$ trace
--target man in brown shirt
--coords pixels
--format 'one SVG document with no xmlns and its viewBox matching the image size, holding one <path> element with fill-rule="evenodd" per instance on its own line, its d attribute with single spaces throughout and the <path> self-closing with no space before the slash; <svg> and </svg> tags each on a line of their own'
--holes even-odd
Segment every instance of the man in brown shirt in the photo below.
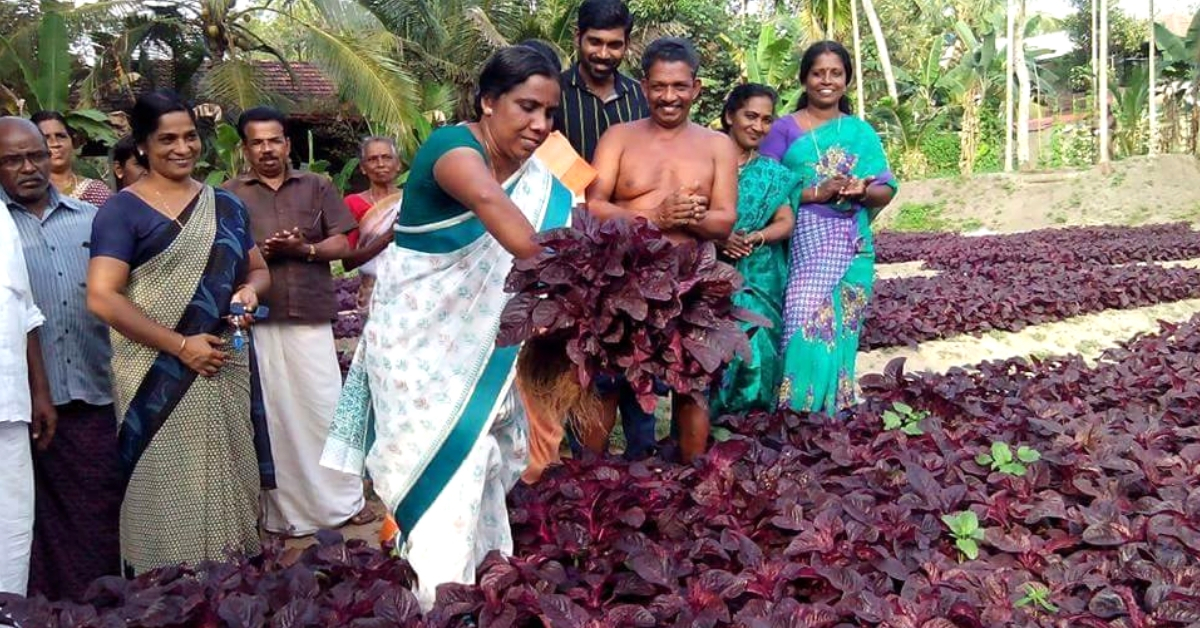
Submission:
<svg viewBox="0 0 1200 628">
<path fill-rule="evenodd" d="M 336 316 L 336 305 L 329 262 L 346 256 L 350 250 L 346 234 L 357 226 L 332 182 L 317 174 L 291 169 L 285 116 L 275 109 L 260 107 L 244 111 L 237 124 L 250 171 L 225 185 L 246 204 L 254 237 L 268 262 L 272 280 L 269 293 L 261 298 L 270 309 L 267 320 L 254 326 L 252 334 L 279 488 L 265 493 L 264 527 L 271 533 L 300 536 L 349 523 L 366 523 L 372 516 L 365 506 L 361 478 L 320 467 L 319 460 L 340 393 L 341 378 L 336 356 L 331 322 Z"/>
</svg>

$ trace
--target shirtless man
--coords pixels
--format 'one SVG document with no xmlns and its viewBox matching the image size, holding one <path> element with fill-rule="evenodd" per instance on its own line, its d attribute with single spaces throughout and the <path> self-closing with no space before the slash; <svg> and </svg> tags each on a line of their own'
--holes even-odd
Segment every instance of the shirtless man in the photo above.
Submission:
<svg viewBox="0 0 1200 628">
<path fill-rule="evenodd" d="M 700 91 L 699 58 L 690 41 L 670 37 L 657 40 L 646 48 L 642 61 L 642 87 L 649 104 L 650 118 L 612 126 L 601 138 L 592 163 L 599 174 L 587 192 L 588 210 L 601 219 L 644 217 L 661 228 L 668 239 L 679 242 L 728 239 L 736 219 L 738 149 L 727 135 L 713 131 L 690 121 L 690 110 Z M 682 459 L 686 464 L 705 450 L 709 433 L 708 412 L 686 397 L 675 399 L 673 416 L 678 426 Z M 589 448 L 600 451 L 608 441 L 608 433 L 585 436 Z M 606 403 L 605 430 L 610 431 L 615 421 L 615 404 Z"/>
</svg>

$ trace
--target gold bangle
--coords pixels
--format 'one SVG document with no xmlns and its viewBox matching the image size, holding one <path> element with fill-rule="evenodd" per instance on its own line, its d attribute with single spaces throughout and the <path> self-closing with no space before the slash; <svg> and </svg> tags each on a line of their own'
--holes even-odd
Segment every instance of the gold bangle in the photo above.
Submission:
<svg viewBox="0 0 1200 628">
<path fill-rule="evenodd" d="M 309 252 L 307 257 L 307 261 L 311 262 L 316 261 L 316 248 L 314 244 L 309 244 Z"/>
<path fill-rule="evenodd" d="M 177 354 L 181 354 L 183 350 L 186 345 L 187 339 L 187 337 L 181 334 L 181 343 L 178 349 L 177 350 Z"/>
</svg>

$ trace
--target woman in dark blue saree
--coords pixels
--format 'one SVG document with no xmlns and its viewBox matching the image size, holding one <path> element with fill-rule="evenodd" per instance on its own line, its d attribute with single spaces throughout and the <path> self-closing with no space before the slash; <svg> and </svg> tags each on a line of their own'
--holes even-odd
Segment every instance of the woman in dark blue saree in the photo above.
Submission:
<svg viewBox="0 0 1200 628">
<path fill-rule="evenodd" d="M 260 487 L 271 488 L 274 480 L 251 347 L 234 345 L 235 325 L 249 324 L 249 317 L 230 317 L 232 304 L 239 303 L 249 311 L 257 307 L 257 295 L 270 287 L 266 264 L 250 236 L 248 213 L 236 197 L 195 181 L 191 176 L 201 146 L 192 111 L 172 94 L 157 93 L 140 97 L 132 115 L 133 134 L 150 173 L 103 204 L 94 222 L 88 284 L 89 308 L 112 327 L 114 398 L 119 424 L 119 450 L 127 481 L 121 512 L 121 551 L 127 574 L 140 573 L 160 566 L 223 559 L 231 552 L 257 554 L 260 546 L 257 524 Z"/>
</svg>

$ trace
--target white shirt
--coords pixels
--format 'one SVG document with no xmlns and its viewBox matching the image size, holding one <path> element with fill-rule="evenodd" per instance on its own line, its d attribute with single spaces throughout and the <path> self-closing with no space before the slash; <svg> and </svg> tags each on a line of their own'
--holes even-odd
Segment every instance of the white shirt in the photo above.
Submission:
<svg viewBox="0 0 1200 628">
<path fill-rule="evenodd" d="M 0 422 L 30 422 L 32 414 L 26 350 L 28 333 L 41 326 L 45 318 L 35 304 L 31 289 L 19 234 L 7 206 L 0 203 Z"/>
</svg>

